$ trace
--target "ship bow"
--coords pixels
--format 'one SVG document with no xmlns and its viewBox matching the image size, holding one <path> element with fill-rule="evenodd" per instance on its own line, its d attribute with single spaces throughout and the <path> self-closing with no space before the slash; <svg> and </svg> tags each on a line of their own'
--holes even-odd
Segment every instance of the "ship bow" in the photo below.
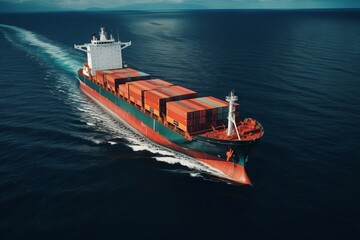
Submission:
<svg viewBox="0 0 360 240">
<path fill-rule="evenodd" d="M 233 162 L 222 161 L 218 161 L 203 159 L 197 159 L 200 161 L 205 163 L 218 170 L 224 175 L 224 179 L 225 178 L 232 181 L 233 182 L 241 184 L 250 185 L 251 181 L 247 174 L 244 166 L 237 164 Z"/>
</svg>

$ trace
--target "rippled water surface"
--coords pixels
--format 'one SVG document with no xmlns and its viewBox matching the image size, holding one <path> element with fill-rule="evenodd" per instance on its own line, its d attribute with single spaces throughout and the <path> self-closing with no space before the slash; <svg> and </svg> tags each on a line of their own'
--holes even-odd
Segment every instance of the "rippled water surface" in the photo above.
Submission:
<svg viewBox="0 0 360 240">
<path fill-rule="evenodd" d="M 360 11 L 186 11 L 12 14 L 0 16 L 0 239 L 236 239 L 351 239 L 359 235 L 360 137 Z M 213 177 L 217 172 L 188 157 L 163 148 L 136 134 L 118 119 L 95 104 L 80 91 L 75 73 L 85 60 L 85 54 L 73 50 L 73 44 L 89 42 L 92 33 L 97 31 L 101 25 L 124 41 L 132 40 L 132 46 L 124 51 L 124 58 L 130 66 L 196 91 L 202 96 L 211 95 L 222 99 L 233 88 L 239 97 L 242 117 L 252 117 L 260 121 L 265 129 L 265 136 L 248 162 L 247 171 L 253 182 L 253 187 L 233 185 Z"/>
</svg>

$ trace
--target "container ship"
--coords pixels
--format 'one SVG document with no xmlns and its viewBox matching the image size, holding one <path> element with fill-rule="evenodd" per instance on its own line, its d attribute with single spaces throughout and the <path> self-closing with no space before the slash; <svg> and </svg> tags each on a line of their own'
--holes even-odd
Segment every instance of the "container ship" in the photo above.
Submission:
<svg viewBox="0 0 360 240">
<path fill-rule="evenodd" d="M 245 166 L 248 161 L 248 157 L 254 146 L 264 134 L 263 125 L 251 118 L 240 119 L 240 106 L 236 102 L 238 98 L 232 92 L 223 100 L 210 96 L 200 97 L 195 91 L 182 87 L 127 66 L 123 61 L 122 50 L 130 46 L 132 42 L 123 42 L 114 39 L 112 35 L 108 35 L 102 27 L 98 37 L 94 33 L 90 43 L 79 45 L 74 44 L 74 48 L 87 53 L 87 60 L 78 71 L 78 78 L 82 91 L 97 103 L 115 114 L 132 128 L 149 139 L 158 144 L 189 156 L 219 171 L 223 177 L 235 183 L 252 184 L 245 170 Z"/>
</svg>

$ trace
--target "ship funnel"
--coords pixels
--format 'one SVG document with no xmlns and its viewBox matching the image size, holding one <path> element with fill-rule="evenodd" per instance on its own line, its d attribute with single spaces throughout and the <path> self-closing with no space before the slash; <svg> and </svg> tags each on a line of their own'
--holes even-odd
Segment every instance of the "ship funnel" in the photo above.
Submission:
<svg viewBox="0 0 360 240">
<path fill-rule="evenodd" d="M 234 91 L 231 91 L 229 95 L 230 96 L 226 96 L 226 101 L 229 102 L 228 118 L 227 135 L 227 136 L 231 136 L 234 132 L 234 128 L 235 129 L 239 140 L 241 140 L 238 131 L 234 112 L 235 112 L 234 104 L 238 99 L 238 97 L 234 95 Z"/>
</svg>

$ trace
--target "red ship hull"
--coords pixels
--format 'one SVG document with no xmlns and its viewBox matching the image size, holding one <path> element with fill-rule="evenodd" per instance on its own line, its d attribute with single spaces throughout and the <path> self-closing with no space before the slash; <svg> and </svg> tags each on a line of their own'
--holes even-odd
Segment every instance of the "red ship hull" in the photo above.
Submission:
<svg viewBox="0 0 360 240">
<path fill-rule="evenodd" d="M 225 161 L 222 159 L 205 153 L 192 150 L 186 149 L 170 141 L 160 134 L 152 129 L 129 113 L 125 111 L 109 100 L 91 88 L 81 81 L 80 81 L 80 86 L 84 93 L 96 101 L 101 105 L 115 114 L 119 117 L 134 129 L 146 137 L 158 144 L 168 148 L 192 157 L 201 162 L 214 168 L 218 170 L 228 179 L 236 183 L 247 184 L 252 184 L 245 170 L 244 166 L 229 161 Z"/>
</svg>

